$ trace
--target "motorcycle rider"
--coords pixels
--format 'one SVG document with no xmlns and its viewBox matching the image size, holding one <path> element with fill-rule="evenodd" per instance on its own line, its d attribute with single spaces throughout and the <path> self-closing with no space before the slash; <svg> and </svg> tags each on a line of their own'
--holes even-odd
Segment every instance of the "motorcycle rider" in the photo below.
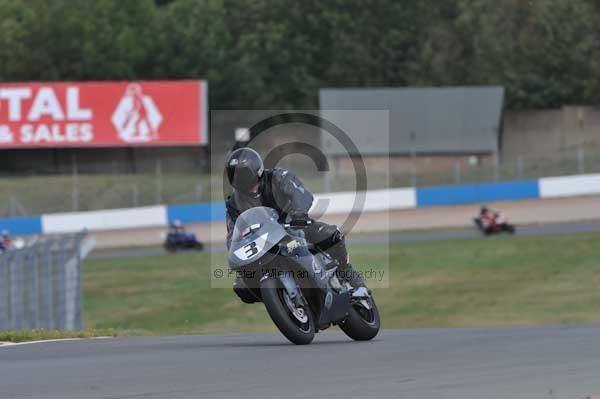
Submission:
<svg viewBox="0 0 600 399">
<path fill-rule="evenodd" d="M 170 225 L 171 233 L 178 234 L 186 234 L 186 232 L 185 228 L 180 220 L 174 220 L 172 224 Z"/>
<path fill-rule="evenodd" d="M 0 251 L 5 251 L 12 248 L 13 243 L 9 233 L 8 230 L 3 230 L 1 234 L 0 243 Z"/>
<path fill-rule="evenodd" d="M 495 212 L 491 210 L 485 205 L 483 205 L 480 209 L 480 215 L 479 215 L 482 223 L 485 228 L 487 228 L 495 225 L 497 216 L 498 214 Z"/>
<path fill-rule="evenodd" d="M 365 285 L 362 277 L 355 272 L 350 264 L 344 236 L 337 226 L 315 221 L 309 217 L 308 212 L 312 205 L 313 196 L 304 186 L 298 177 L 289 171 L 281 168 L 266 170 L 261 157 L 255 150 L 246 147 L 235 150 L 228 156 L 225 167 L 225 173 L 230 184 L 233 188 L 233 192 L 226 200 L 227 248 L 229 249 L 236 220 L 239 215 L 250 208 L 262 206 L 273 208 L 279 213 L 281 222 L 286 222 L 293 226 L 303 227 L 307 241 L 319 249 L 329 254 L 338 264 L 339 277 L 356 287 Z M 243 284 L 241 279 L 237 278 L 233 289 L 242 301 L 249 303 L 256 302 L 255 298 Z"/>
</svg>

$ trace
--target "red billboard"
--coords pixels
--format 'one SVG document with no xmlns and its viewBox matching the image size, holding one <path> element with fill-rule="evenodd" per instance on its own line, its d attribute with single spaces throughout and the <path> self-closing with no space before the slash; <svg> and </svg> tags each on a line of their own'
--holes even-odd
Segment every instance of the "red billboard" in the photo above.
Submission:
<svg viewBox="0 0 600 399">
<path fill-rule="evenodd" d="M 208 144 L 207 113 L 207 84 L 203 81 L 142 81 L 138 82 L 82 82 L 38 83 L 0 83 L 0 148 L 114 147 L 133 146 L 180 146 Z"/>
</svg>

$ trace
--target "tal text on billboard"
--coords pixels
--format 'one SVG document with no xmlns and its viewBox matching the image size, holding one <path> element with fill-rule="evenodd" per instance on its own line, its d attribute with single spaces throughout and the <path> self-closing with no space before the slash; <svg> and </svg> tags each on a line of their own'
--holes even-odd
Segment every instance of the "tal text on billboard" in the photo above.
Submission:
<svg viewBox="0 0 600 399">
<path fill-rule="evenodd" d="M 203 81 L 142 81 L 138 82 L 77 82 L 45 83 L 0 83 L 0 148 L 118 147 L 143 146 L 184 146 L 203 145 L 208 143 L 207 120 L 207 84 Z"/>
</svg>

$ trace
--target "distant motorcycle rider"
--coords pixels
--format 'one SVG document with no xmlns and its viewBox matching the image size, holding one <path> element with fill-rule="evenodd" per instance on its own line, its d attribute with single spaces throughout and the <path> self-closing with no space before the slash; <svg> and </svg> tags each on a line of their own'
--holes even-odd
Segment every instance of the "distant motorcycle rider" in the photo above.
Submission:
<svg viewBox="0 0 600 399">
<path fill-rule="evenodd" d="M 483 205 L 480 209 L 480 218 L 483 225 L 485 228 L 492 226 L 496 224 L 496 220 L 499 214 L 489 209 L 487 206 Z"/>
<path fill-rule="evenodd" d="M 174 220 L 173 223 L 170 224 L 170 232 L 176 234 L 186 234 L 186 230 L 181 221 L 179 220 Z"/>
<path fill-rule="evenodd" d="M 256 151 L 250 148 L 241 148 L 232 152 L 227 159 L 225 169 L 228 181 L 233 188 L 233 192 L 226 200 L 227 244 L 229 249 L 235 224 L 239 215 L 250 208 L 263 206 L 275 209 L 280 214 L 280 222 L 284 222 L 304 229 L 306 240 L 311 243 L 317 248 L 329 254 L 339 265 L 340 277 L 356 287 L 364 284 L 363 279 L 355 272 L 350 264 L 344 236 L 337 226 L 315 221 L 309 217 L 308 212 L 312 205 L 313 196 L 304 186 L 297 176 L 285 169 L 275 168 L 271 170 L 265 169 L 262 159 Z M 254 302 L 253 298 L 247 296 L 241 280 L 237 279 L 233 289 L 244 302 Z"/>
<path fill-rule="evenodd" d="M 13 246 L 13 242 L 8 231 L 9 230 L 4 230 L 1 232 L 0 243 L 0 252 L 3 252 L 8 250 L 12 248 Z"/>
</svg>

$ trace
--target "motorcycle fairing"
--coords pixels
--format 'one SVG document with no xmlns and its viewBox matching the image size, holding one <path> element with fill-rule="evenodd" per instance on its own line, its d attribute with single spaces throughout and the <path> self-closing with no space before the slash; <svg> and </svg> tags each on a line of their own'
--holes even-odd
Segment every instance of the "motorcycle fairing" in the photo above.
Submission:
<svg viewBox="0 0 600 399">
<path fill-rule="evenodd" d="M 228 257 L 229 263 L 232 270 L 237 270 L 252 263 L 262 257 L 282 240 L 287 234 L 285 230 L 277 221 L 278 215 L 274 209 L 265 207 L 255 207 L 245 211 L 237 218 Z"/>
</svg>

